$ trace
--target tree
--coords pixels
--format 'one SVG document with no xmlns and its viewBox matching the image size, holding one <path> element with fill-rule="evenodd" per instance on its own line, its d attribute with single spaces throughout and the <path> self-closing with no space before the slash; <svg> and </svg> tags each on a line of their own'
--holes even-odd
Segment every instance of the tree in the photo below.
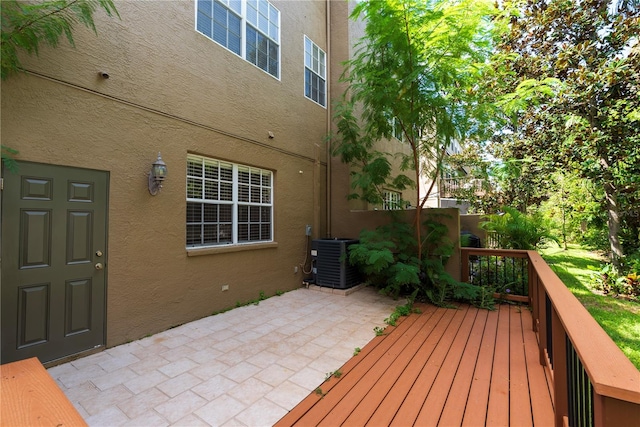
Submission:
<svg viewBox="0 0 640 427">
<path fill-rule="evenodd" d="M 18 52 L 22 50 L 30 54 L 37 54 L 41 44 L 57 47 L 60 37 L 64 34 L 70 44 L 74 47 L 73 26 L 79 22 L 90 28 L 97 34 L 93 18 L 94 11 L 100 6 L 110 16 L 119 15 L 112 0 L 51 0 L 34 3 L 12 0 L 2 0 L 1 5 L 0 62 L 0 76 L 3 81 L 11 75 L 22 70 Z M 16 170 L 15 162 L 13 158 L 18 152 L 10 147 L 1 146 L 2 161 L 9 170 Z"/>
<path fill-rule="evenodd" d="M 518 2 L 511 4 L 510 31 L 499 45 L 499 59 L 504 71 L 501 81 L 505 82 L 504 91 L 512 94 L 505 98 L 504 106 L 519 113 L 512 128 L 513 132 L 507 144 L 521 153 L 521 158 L 529 157 L 547 173 L 551 169 L 564 168 L 592 181 L 604 190 L 611 258 L 616 267 L 624 255 L 621 237 L 621 213 L 632 209 L 631 201 L 637 200 L 640 189 L 640 46 L 637 41 L 640 30 L 640 8 L 634 7 L 635 1 L 610 2 L 605 0 L 550 0 L 542 2 Z"/>
<path fill-rule="evenodd" d="M 480 82 L 488 67 L 487 61 L 492 45 L 493 24 L 489 19 L 493 12 L 490 2 L 470 0 L 405 1 L 393 0 L 360 1 L 351 17 L 366 20 L 365 37 L 358 43 L 356 54 L 347 63 L 343 81 L 349 85 L 343 101 L 336 108 L 337 134 L 334 140 L 334 154 L 352 166 L 353 185 L 360 191 L 351 195 L 377 204 L 381 199 L 380 190 L 383 185 L 401 189 L 409 188 L 426 176 L 434 184 L 441 171 L 447 147 L 453 140 L 463 140 L 471 131 L 477 131 L 487 110 L 485 105 L 478 98 Z M 409 148 L 409 155 L 400 154 L 402 169 L 411 175 L 393 174 L 389 154 L 375 150 L 377 140 L 391 139 L 395 132 Z M 418 259 L 422 258 L 421 212 L 433 185 L 425 195 L 421 194 L 419 185 L 415 186 L 416 221 L 415 225 Z"/>
<path fill-rule="evenodd" d="M 11 74 L 21 69 L 21 65 L 18 55 L 19 50 L 23 50 L 30 54 L 37 54 L 41 43 L 54 47 L 58 45 L 60 37 L 64 34 L 70 44 L 74 47 L 73 26 L 78 22 L 83 24 L 97 33 L 93 18 L 96 8 L 101 7 L 110 17 L 114 14 L 119 16 L 112 0 L 56 0 L 42 1 L 38 3 L 28 3 L 23 1 L 9 0 L 3 0 L 1 14 L 1 36 L 0 40 L 1 64 L 1 77 L 3 81 Z"/>
</svg>

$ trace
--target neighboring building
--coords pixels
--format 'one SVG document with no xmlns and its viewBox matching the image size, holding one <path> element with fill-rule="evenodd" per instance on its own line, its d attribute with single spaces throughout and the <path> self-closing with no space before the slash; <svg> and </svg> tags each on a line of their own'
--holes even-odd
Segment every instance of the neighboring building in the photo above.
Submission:
<svg viewBox="0 0 640 427">
<path fill-rule="evenodd" d="M 281 0 L 197 0 L 189 1 L 117 1 L 120 19 L 95 13 L 98 36 L 78 25 L 74 33 L 75 49 L 63 41 L 57 49 L 42 48 L 38 57 L 22 57 L 25 71 L 2 82 L 2 144 L 19 150 L 20 169 L 16 174 L 3 170 L 2 213 L 2 363 L 37 355 L 44 362 L 130 341 L 266 295 L 299 287 L 303 279 L 302 267 L 310 238 L 333 237 L 332 228 L 350 210 L 371 208 L 346 199 L 349 176 L 346 166 L 328 155 L 325 137 L 330 132 L 331 98 L 344 90 L 337 80 L 356 40 L 358 24 L 348 20 L 350 6 L 342 0 L 293 1 Z M 159 193 L 151 196 L 147 177 L 159 152 L 169 171 Z M 361 231 L 343 223 L 351 237 Z"/>
</svg>

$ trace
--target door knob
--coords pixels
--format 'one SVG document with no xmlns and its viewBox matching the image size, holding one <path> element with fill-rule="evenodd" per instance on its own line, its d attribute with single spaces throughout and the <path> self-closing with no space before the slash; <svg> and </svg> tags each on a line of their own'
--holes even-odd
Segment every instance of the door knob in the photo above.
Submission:
<svg viewBox="0 0 640 427">
<path fill-rule="evenodd" d="M 104 267 L 102 263 L 96 263 L 95 265 L 95 269 L 98 270 L 102 270 Z"/>
<path fill-rule="evenodd" d="M 103 255 L 102 251 L 98 250 L 99 251 L 95 251 L 97 252 L 95 253 L 97 257 L 101 257 Z"/>
</svg>

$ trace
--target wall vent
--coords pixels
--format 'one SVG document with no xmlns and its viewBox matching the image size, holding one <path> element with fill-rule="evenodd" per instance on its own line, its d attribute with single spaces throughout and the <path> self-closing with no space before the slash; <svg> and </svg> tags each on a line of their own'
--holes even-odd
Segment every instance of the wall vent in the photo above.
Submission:
<svg viewBox="0 0 640 427">
<path fill-rule="evenodd" d="M 357 268 L 349 264 L 347 257 L 349 246 L 359 242 L 358 240 L 348 239 L 316 239 L 312 241 L 312 262 L 314 262 L 314 275 L 315 283 L 320 286 L 342 289 L 350 288 L 360 283 L 361 279 Z"/>
</svg>

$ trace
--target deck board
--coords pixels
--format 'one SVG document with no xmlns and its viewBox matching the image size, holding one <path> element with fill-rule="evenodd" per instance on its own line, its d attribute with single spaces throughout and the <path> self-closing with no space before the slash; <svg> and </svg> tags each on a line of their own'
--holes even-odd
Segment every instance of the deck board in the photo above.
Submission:
<svg viewBox="0 0 640 427">
<path fill-rule="evenodd" d="M 312 393 L 278 422 L 277 426 L 300 425 L 354 426 L 367 425 L 532 425 L 544 426 L 553 421 L 553 409 L 549 387 L 543 367 L 539 365 L 536 336 L 531 329 L 531 314 L 526 308 L 504 305 L 491 312 L 464 305 L 457 309 L 446 309 L 423 305 L 421 314 L 413 314 L 387 330 L 384 336 L 377 337 L 341 368 L 342 377 L 332 378 L 320 385 L 323 395 Z"/>
</svg>

